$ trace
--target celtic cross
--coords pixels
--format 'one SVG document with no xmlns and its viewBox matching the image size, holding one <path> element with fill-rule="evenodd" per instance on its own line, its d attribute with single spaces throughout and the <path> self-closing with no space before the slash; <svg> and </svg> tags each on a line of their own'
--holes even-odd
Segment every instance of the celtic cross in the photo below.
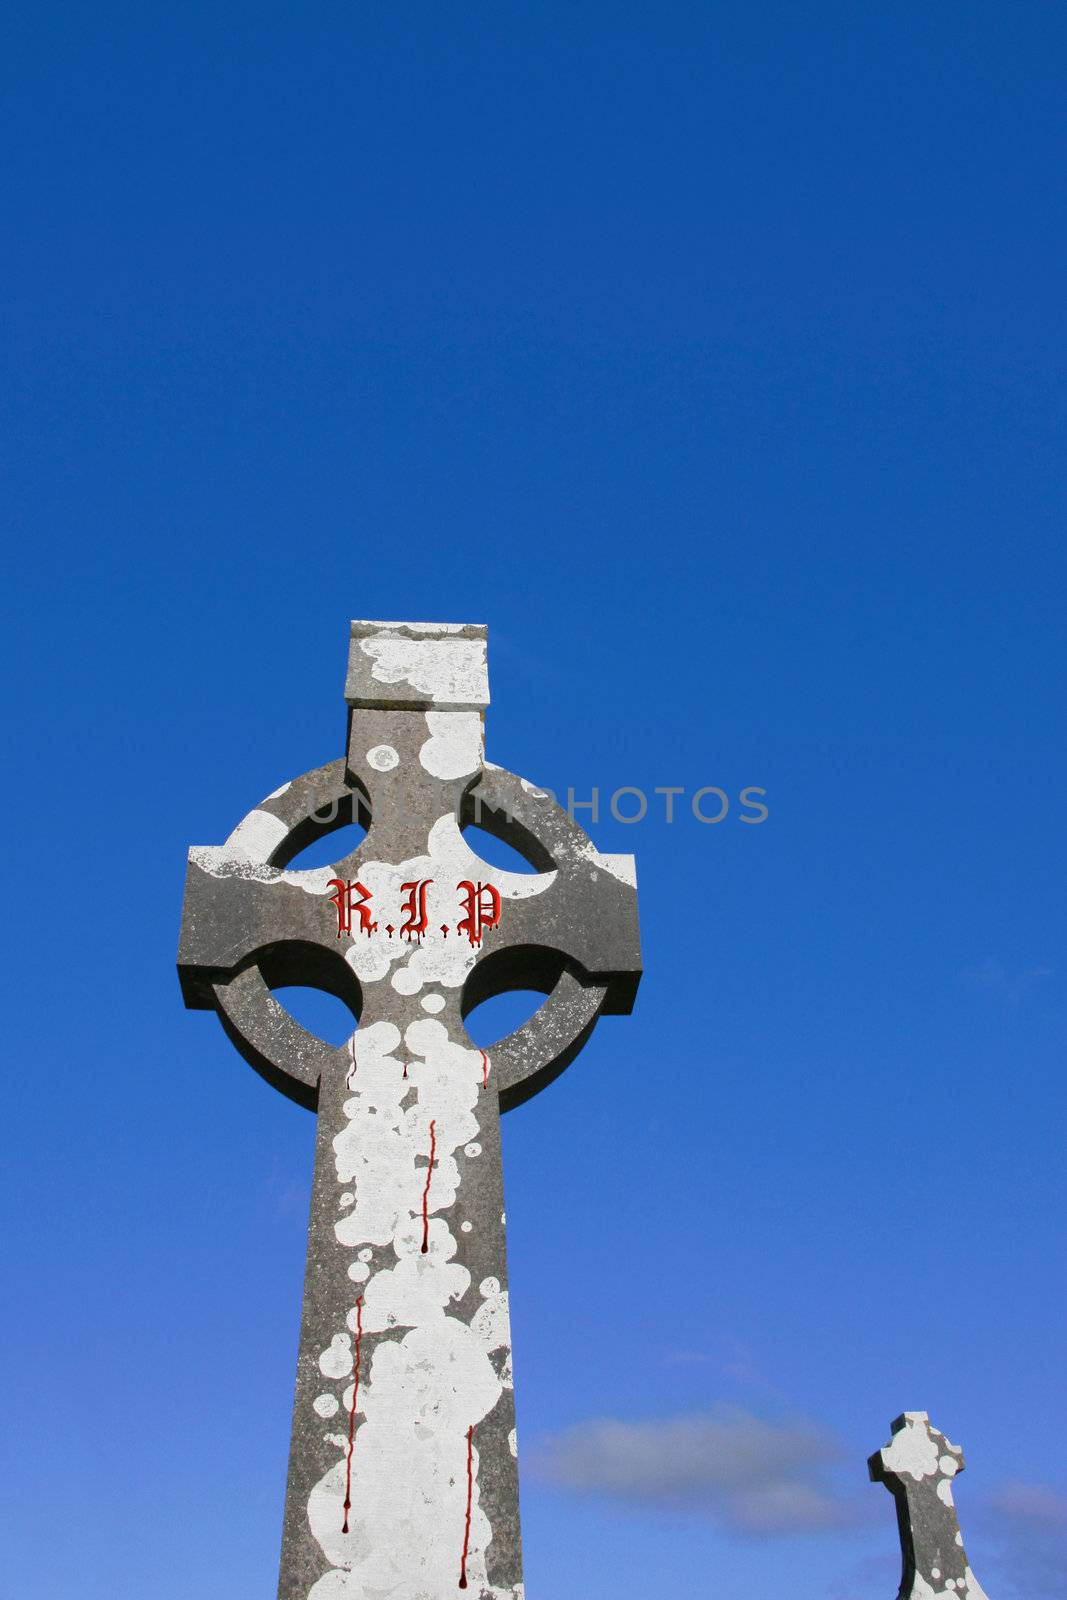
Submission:
<svg viewBox="0 0 1067 1600">
<path fill-rule="evenodd" d="M 640 970 L 633 858 L 600 854 L 570 816 L 532 785 L 483 760 L 483 720 L 488 698 L 485 628 L 465 625 L 353 622 L 349 655 L 347 756 L 285 784 L 245 817 L 223 845 L 190 850 L 179 958 L 187 1005 L 216 1010 L 234 1044 L 271 1084 L 317 1113 L 317 1138 L 278 1600 L 450 1600 L 460 1588 L 497 1600 L 519 1600 L 522 1584 L 499 1115 L 544 1087 L 575 1057 L 601 1014 L 631 1010 Z M 348 1002 L 359 1023 L 350 1040 L 335 1049 L 304 1030 L 271 994 L 289 982 L 320 987 Z M 480 1000 L 516 988 L 539 990 L 548 998 L 530 1021 L 485 1053 L 471 1043 L 463 1019 Z M 287 865 L 309 842 L 354 820 L 367 825 L 360 847 L 330 867 L 297 871 Z M 473 822 L 518 848 L 535 870 L 504 872 L 479 858 L 462 831 Z"/>
<path fill-rule="evenodd" d="M 972 1571 L 964 1548 L 952 1491 L 953 1478 L 964 1469 L 963 1451 L 930 1424 L 926 1411 L 905 1412 L 891 1424 L 892 1441 L 868 1459 L 871 1480 L 883 1483 L 895 1499 L 903 1568 L 898 1600 L 988 1600 Z"/>
</svg>

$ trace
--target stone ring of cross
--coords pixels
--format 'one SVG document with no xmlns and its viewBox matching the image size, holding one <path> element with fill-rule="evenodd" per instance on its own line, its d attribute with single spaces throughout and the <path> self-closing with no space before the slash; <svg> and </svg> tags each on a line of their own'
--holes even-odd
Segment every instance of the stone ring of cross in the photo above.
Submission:
<svg viewBox="0 0 1067 1600">
<path fill-rule="evenodd" d="M 486 629 L 470 625 L 354 622 L 350 633 L 347 756 L 284 785 L 245 817 L 222 846 L 191 849 L 178 964 L 187 1005 L 215 1009 L 236 1046 L 270 1083 L 319 1114 L 307 1266 L 283 1537 L 279 1600 L 354 1600 L 370 1593 L 396 1600 L 435 1600 L 467 1586 L 499 1600 L 522 1594 L 499 1115 L 545 1086 L 576 1056 L 602 1013 L 630 1011 L 641 971 L 633 858 L 602 854 L 550 796 L 484 759 Z M 301 1028 L 271 993 L 294 982 L 325 989 L 348 1003 L 359 1023 L 348 1042 L 336 1049 Z M 463 1020 L 482 999 L 518 988 L 548 996 L 534 1017 L 487 1052 L 472 1044 Z M 296 871 L 289 865 L 310 842 L 356 820 L 367 828 L 358 848 L 328 867 Z M 480 858 L 465 836 L 473 824 L 516 848 L 534 870 L 506 872 Z"/>
</svg>

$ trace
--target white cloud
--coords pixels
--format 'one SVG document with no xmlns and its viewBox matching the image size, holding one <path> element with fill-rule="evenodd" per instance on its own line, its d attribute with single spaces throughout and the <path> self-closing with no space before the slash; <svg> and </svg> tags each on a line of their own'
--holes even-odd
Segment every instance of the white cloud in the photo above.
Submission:
<svg viewBox="0 0 1067 1600">
<path fill-rule="evenodd" d="M 740 1409 L 719 1409 L 712 1412 L 636 1422 L 602 1419 L 580 1424 L 542 1442 L 533 1450 L 532 1471 L 543 1480 L 565 1489 L 634 1502 L 686 1509 L 710 1516 L 726 1529 L 755 1535 L 825 1531 L 857 1520 L 852 1501 L 826 1481 L 826 1469 L 841 1457 L 837 1441 L 823 1427 L 808 1421 L 769 1422 Z"/>
</svg>

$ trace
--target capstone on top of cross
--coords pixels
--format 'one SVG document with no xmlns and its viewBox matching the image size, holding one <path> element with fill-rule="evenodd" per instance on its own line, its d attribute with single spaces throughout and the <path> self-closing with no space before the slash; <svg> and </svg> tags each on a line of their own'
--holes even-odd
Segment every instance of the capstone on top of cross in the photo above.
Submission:
<svg viewBox="0 0 1067 1600">
<path fill-rule="evenodd" d="M 487 658 L 487 627 L 477 624 L 463 624 L 353 620 L 350 627 L 350 643 L 345 698 L 351 709 L 407 709 L 471 711 L 483 712 L 489 701 Z"/>
</svg>

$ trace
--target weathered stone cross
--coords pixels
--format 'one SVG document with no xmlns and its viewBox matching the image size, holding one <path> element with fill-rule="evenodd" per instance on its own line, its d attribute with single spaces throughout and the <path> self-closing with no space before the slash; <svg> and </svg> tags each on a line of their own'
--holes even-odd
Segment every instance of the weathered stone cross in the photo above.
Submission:
<svg viewBox="0 0 1067 1600">
<path fill-rule="evenodd" d="M 488 699 L 485 628 L 475 626 L 353 622 L 346 693 L 349 708 L 347 757 L 293 780 L 248 814 L 222 846 L 191 849 L 178 963 L 187 1005 L 215 1009 L 239 1050 L 272 1084 L 319 1115 L 278 1600 L 450 1600 L 461 1587 L 498 1600 L 518 1600 L 522 1585 L 499 1116 L 550 1082 L 581 1049 L 601 1012 L 629 1012 L 641 972 L 632 857 L 601 855 L 569 816 L 530 784 L 483 760 L 483 718 Z M 270 994 L 285 983 L 314 984 L 348 1001 L 360 1022 L 349 1043 L 334 1049 L 302 1029 Z M 534 1017 L 486 1054 L 471 1044 L 462 1020 L 481 999 L 515 988 L 538 989 L 549 997 Z M 368 825 L 360 847 L 331 868 L 285 870 L 306 843 L 352 820 Z M 511 873 L 490 866 L 470 850 L 461 830 L 473 821 L 520 849 L 536 871 Z"/>
<path fill-rule="evenodd" d="M 881 1482 L 894 1495 L 904 1566 L 898 1600 L 988 1600 L 972 1571 L 964 1547 L 952 1492 L 953 1478 L 964 1469 L 963 1451 L 930 1424 L 927 1412 L 918 1411 L 901 1414 L 891 1425 L 892 1441 L 868 1459 L 871 1481 Z"/>
</svg>

